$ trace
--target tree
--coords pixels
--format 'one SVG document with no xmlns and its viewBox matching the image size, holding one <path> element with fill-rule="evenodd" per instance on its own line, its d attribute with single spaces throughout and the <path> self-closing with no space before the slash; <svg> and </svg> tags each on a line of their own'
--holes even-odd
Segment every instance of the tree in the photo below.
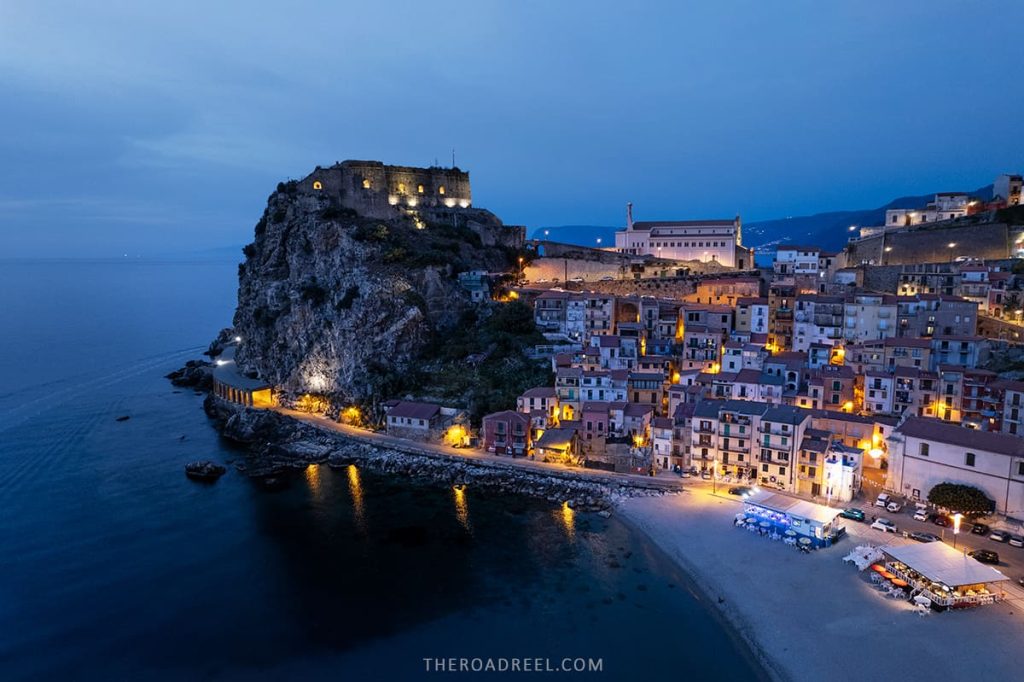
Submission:
<svg viewBox="0 0 1024 682">
<path fill-rule="evenodd" d="M 989 498 L 982 490 L 972 486 L 947 482 L 938 484 L 931 489 L 928 494 L 928 501 L 937 506 L 970 516 L 990 514 L 995 510 L 995 502 Z"/>
</svg>

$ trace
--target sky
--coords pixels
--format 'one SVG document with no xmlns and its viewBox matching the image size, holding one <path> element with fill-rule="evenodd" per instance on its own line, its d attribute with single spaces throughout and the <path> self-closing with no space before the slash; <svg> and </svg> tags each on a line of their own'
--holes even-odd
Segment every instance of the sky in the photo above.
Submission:
<svg viewBox="0 0 1024 682">
<path fill-rule="evenodd" d="M 1024 136 L 1021 132 L 1024 3 L 952 0 L 827 2 L 808 1 L 606 2 L 600 1 L 330 2 L 66 2 L 0 0 L 0 257 L 153 255 L 235 247 L 247 242 L 276 182 L 349 158 L 407 165 L 450 164 L 454 148 L 457 165 L 471 173 L 474 203 L 527 228 L 569 224 L 622 225 L 629 200 L 637 220 L 743 216 L 746 221 L 881 205 L 898 196 L 979 188 L 1001 173 L 1024 171 Z"/>
</svg>

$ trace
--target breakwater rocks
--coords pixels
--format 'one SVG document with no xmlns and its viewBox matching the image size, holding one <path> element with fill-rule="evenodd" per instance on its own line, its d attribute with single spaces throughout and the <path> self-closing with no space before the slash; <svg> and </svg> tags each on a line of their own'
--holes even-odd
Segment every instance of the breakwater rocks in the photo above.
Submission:
<svg viewBox="0 0 1024 682">
<path fill-rule="evenodd" d="M 169 379 L 174 386 L 187 387 L 202 391 L 208 391 L 212 389 L 212 363 L 198 360 L 190 360 L 181 368 L 164 376 Z"/>
<path fill-rule="evenodd" d="M 535 471 L 512 464 L 473 460 L 441 453 L 423 454 L 362 442 L 339 433 L 326 431 L 271 411 L 234 408 L 212 397 L 207 399 L 207 413 L 217 421 L 224 437 L 249 448 L 250 456 L 234 464 L 237 469 L 250 476 L 259 478 L 276 477 L 288 469 L 301 469 L 313 464 L 326 464 L 335 468 L 355 465 L 373 472 L 433 484 L 448 486 L 464 485 L 501 494 L 518 494 L 565 504 L 576 510 L 607 513 L 618 501 L 631 497 L 664 495 L 667 491 L 624 480 L 591 477 L 584 473 Z"/>
</svg>

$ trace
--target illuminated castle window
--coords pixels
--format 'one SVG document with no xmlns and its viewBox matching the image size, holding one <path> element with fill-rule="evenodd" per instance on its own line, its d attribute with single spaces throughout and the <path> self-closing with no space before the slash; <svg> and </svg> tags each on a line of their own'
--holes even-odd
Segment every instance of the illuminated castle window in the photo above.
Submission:
<svg viewBox="0 0 1024 682">
<path fill-rule="evenodd" d="M 369 179 L 365 177 L 362 181 L 362 187 L 365 189 L 370 189 L 371 187 L 371 183 Z"/>
<path fill-rule="evenodd" d="M 442 185 L 441 185 L 438 190 L 440 195 L 444 195 L 445 193 L 445 187 Z"/>
<path fill-rule="evenodd" d="M 424 192 L 424 187 L 421 183 L 417 186 L 417 190 L 419 194 L 423 194 Z"/>
<path fill-rule="evenodd" d="M 314 190 L 321 190 L 322 188 L 322 183 L 319 181 L 314 181 L 312 186 Z"/>
<path fill-rule="evenodd" d="M 406 185 L 403 183 L 399 183 L 398 186 L 398 190 L 399 194 L 405 194 L 406 190 Z"/>
</svg>

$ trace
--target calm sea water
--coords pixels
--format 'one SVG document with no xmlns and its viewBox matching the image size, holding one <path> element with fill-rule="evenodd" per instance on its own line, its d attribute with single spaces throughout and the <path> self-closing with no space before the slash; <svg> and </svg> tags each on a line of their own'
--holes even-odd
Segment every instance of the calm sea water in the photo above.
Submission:
<svg viewBox="0 0 1024 682">
<path fill-rule="evenodd" d="M 212 486 L 192 484 L 182 474 L 183 463 L 201 457 L 227 462 L 242 455 L 221 443 L 201 412 L 201 396 L 175 389 L 161 376 L 197 354 L 230 318 L 235 296 L 235 263 L 0 262 L 0 505 L 0 675 L 4 679 L 408 679 L 474 676 L 425 674 L 422 657 L 602 657 L 605 672 L 555 677 L 607 679 L 736 679 L 760 674 L 662 555 L 613 519 L 567 514 L 547 503 L 426 487 L 402 480 L 387 480 L 356 469 L 313 467 L 295 474 L 284 492 L 262 492 L 233 471 Z"/>
</svg>

